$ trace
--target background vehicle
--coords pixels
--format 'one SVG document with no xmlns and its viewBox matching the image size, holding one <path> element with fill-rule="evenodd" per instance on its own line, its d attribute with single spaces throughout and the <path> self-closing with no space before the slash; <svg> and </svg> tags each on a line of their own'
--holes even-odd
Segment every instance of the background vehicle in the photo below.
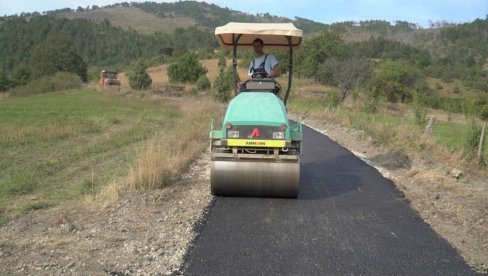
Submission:
<svg viewBox="0 0 488 276">
<path fill-rule="evenodd" d="M 102 88 L 113 86 L 117 87 L 115 88 L 120 88 L 120 80 L 118 80 L 117 76 L 117 72 L 111 71 L 102 70 L 100 73 L 100 84 Z"/>
</svg>

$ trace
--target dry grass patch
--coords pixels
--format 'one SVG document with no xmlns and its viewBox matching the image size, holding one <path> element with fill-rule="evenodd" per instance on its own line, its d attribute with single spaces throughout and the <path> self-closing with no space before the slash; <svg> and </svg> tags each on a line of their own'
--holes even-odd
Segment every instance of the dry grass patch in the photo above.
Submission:
<svg viewBox="0 0 488 276">
<path fill-rule="evenodd" d="M 179 126 L 172 131 L 160 132 L 155 133 L 152 137 L 141 143 L 135 162 L 130 168 L 127 176 L 122 178 L 117 181 L 111 181 L 105 185 L 97 197 L 109 204 L 117 200 L 119 194 L 125 190 L 150 190 L 162 188 L 171 184 L 191 163 L 208 145 L 208 138 L 209 124 L 212 117 L 220 116 L 223 112 L 223 105 L 206 98 L 195 99 L 191 98 L 183 98 L 177 103 L 183 115 L 178 122 Z"/>
<path fill-rule="evenodd" d="M 461 80 L 456 79 L 450 82 L 445 82 L 441 80 L 441 79 L 428 77 L 426 80 L 427 84 L 429 88 L 435 91 L 439 91 L 440 95 L 443 97 L 453 98 L 457 98 L 462 96 L 453 92 L 456 87 L 457 87 L 462 91 L 466 91 L 466 89 Z"/>
<path fill-rule="evenodd" d="M 5 99 L 8 98 L 9 94 L 8 92 L 0 92 L 0 101 Z"/>
<path fill-rule="evenodd" d="M 128 89 L 129 87 L 129 82 L 128 77 L 125 72 L 122 72 L 118 74 L 117 78 L 120 80 L 121 84 L 121 88 Z"/>
<path fill-rule="evenodd" d="M 205 59 L 207 60 L 202 60 L 200 61 L 203 66 L 208 69 L 207 76 L 211 83 L 215 83 L 214 82 L 217 77 L 219 73 L 219 67 L 218 65 L 219 59 Z M 231 64 L 232 62 L 232 60 L 228 59 L 226 61 L 227 65 Z"/>
<path fill-rule="evenodd" d="M 122 180 L 118 179 L 112 179 L 107 183 L 106 183 L 100 191 L 96 194 L 94 196 L 92 195 L 86 197 L 86 200 L 90 202 L 90 206 L 92 202 L 99 202 L 103 203 L 104 206 L 111 206 L 117 202 L 122 191 L 121 191 L 119 183 Z"/>
<path fill-rule="evenodd" d="M 220 69 L 218 65 L 219 59 L 207 59 L 205 60 L 201 60 L 202 65 L 206 67 L 208 71 L 207 73 L 207 77 L 208 77 L 211 83 L 214 83 L 220 71 L 219 72 Z M 247 67 L 243 68 L 239 66 L 237 66 L 237 70 L 239 77 L 241 80 L 245 80 L 249 78 L 247 74 Z M 232 59 L 226 59 L 226 66 L 228 67 L 232 67 Z M 238 61 L 238 65 L 240 63 L 239 59 Z"/>
<path fill-rule="evenodd" d="M 158 86 L 163 85 L 169 83 L 169 79 L 167 74 L 168 64 L 164 64 L 159 66 L 149 68 L 147 71 L 152 80 L 152 85 Z"/>
</svg>

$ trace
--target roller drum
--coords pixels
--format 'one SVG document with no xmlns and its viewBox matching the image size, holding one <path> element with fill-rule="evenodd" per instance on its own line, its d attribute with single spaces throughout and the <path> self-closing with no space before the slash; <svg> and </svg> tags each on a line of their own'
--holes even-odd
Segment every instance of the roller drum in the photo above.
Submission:
<svg viewBox="0 0 488 276">
<path fill-rule="evenodd" d="M 224 196 L 245 196 L 268 197 L 290 197 L 294 198 L 298 196 L 300 172 L 300 162 L 283 162 L 228 160 L 213 160 L 211 170 L 211 191 L 213 195 Z"/>
</svg>

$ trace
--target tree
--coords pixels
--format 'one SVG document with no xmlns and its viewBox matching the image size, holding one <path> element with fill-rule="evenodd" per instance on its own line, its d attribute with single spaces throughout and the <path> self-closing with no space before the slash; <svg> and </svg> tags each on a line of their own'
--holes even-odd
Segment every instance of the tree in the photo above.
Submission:
<svg viewBox="0 0 488 276">
<path fill-rule="evenodd" d="M 208 79 L 206 75 L 201 75 L 197 81 L 196 84 L 198 89 L 202 90 L 206 90 L 211 88 L 211 84 L 209 79 Z"/>
<path fill-rule="evenodd" d="M 2 70 L 0 68 L 0 92 L 5 91 L 7 91 L 10 87 L 10 82 L 8 78 L 7 77 L 6 73 Z"/>
<path fill-rule="evenodd" d="M 415 68 L 404 61 L 401 60 L 395 61 L 388 60 L 376 67 L 375 74 L 376 81 L 375 86 L 379 93 L 383 95 L 391 102 L 397 102 L 399 99 L 403 102 L 406 98 L 410 89 L 415 87 L 419 80 L 419 74 Z"/>
<path fill-rule="evenodd" d="M 218 57 L 219 58 L 218 65 L 220 67 L 226 67 L 226 58 L 225 53 L 224 51 L 220 51 Z"/>
<path fill-rule="evenodd" d="M 372 77 L 372 66 L 368 60 L 355 57 L 343 60 L 334 57 L 328 59 L 322 64 L 319 67 L 318 78 L 321 83 L 338 86 L 341 93 L 342 102 L 351 90 L 360 86 L 366 86 L 368 82 Z"/>
<path fill-rule="evenodd" d="M 333 57 L 337 57 L 341 58 L 346 56 L 347 52 L 347 48 L 339 35 L 327 32 L 320 35 L 309 40 L 304 44 L 303 49 L 297 52 L 296 65 L 296 72 L 298 76 L 307 77 L 314 77 L 317 75 L 319 64 L 323 63 L 328 58 Z"/>
<path fill-rule="evenodd" d="M 168 77 L 171 82 L 188 82 L 193 83 L 197 81 L 199 77 L 207 73 L 207 69 L 201 65 L 195 53 L 189 52 L 177 58 L 175 62 L 169 65 L 168 70 Z"/>
<path fill-rule="evenodd" d="M 234 86 L 233 79 L 233 69 L 228 67 L 227 71 L 223 65 L 222 67 L 221 65 L 219 74 L 216 79 L 214 83 L 214 88 L 215 92 L 214 97 L 217 101 L 224 102 L 230 101 L 229 100 L 231 96 L 231 92 Z M 238 74 L 236 77 L 238 82 L 239 80 Z"/>
<path fill-rule="evenodd" d="M 81 56 L 76 53 L 71 47 L 68 38 L 62 35 L 57 35 L 49 38 L 46 42 L 41 44 L 34 49 L 31 60 L 32 76 L 33 79 L 48 75 L 52 75 L 57 72 L 65 72 L 77 74 L 83 81 L 87 81 L 87 67 Z"/>
<path fill-rule="evenodd" d="M 152 80 L 149 75 L 146 71 L 147 67 L 145 63 L 141 60 L 137 60 L 131 67 L 131 68 L 128 73 L 129 82 L 129 86 L 133 89 L 142 90 L 150 87 L 152 83 Z"/>
<path fill-rule="evenodd" d="M 31 76 L 31 72 L 30 67 L 25 63 L 24 62 L 17 64 L 17 65 L 14 69 L 11 77 L 16 86 L 19 85 L 23 85 L 27 84 L 30 80 Z"/>
</svg>

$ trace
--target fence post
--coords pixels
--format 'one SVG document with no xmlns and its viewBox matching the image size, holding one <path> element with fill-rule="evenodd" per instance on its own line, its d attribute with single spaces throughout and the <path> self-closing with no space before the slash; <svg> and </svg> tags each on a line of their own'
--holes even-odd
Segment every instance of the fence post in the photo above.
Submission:
<svg viewBox="0 0 488 276">
<path fill-rule="evenodd" d="M 433 127 L 434 125 L 436 120 L 436 116 L 434 115 L 432 115 L 429 120 L 427 127 L 426 125 L 425 133 L 430 135 L 430 133 L 431 135 L 433 131 Z"/>
<path fill-rule="evenodd" d="M 480 160 L 482 152 L 484 141 L 484 137 L 486 125 L 486 122 L 484 122 L 483 127 L 481 133 L 478 149 L 477 155 Z"/>
</svg>

